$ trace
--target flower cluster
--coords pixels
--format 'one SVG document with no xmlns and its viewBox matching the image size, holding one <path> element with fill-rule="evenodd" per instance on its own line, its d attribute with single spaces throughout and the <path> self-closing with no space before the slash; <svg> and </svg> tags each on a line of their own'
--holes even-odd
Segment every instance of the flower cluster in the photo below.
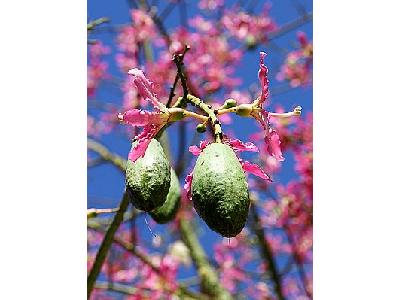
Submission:
<svg viewBox="0 0 400 300">
<path fill-rule="evenodd" d="M 259 43 L 263 43 L 267 42 L 269 34 L 278 28 L 274 22 L 269 15 L 269 9 L 268 5 L 266 5 L 261 15 L 257 16 L 249 14 L 241 10 L 235 9 L 230 10 L 225 13 L 222 19 L 222 24 L 228 31 L 230 35 L 234 37 L 240 41 L 245 41 L 249 47 L 253 47 Z"/>
<path fill-rule="evenodd" d="M 87 84 L 87 91 L 88 97 L 94 96 L 96 90 L 101 80 L 107 78 L 107 70 L 108 66 L 106 62 L 103 61 L 103 56 L 109 53 L 110 51 L 109 47 L 105 46 L 100 42 L 96 42 L 94 45 L 90 45 L 89 50 L 89 57 L 88 61 L 89 63 L 87 73 L 88 73 Z"/>
<path fill-rule="evenodd" d="M 313 48 L 312 43 L 308 40 L 304 32 L 298 32 L 298 40 L 301 47 L 297 50 L 293 51 L 288 54 L 285 62 L 282 66 L 280 71 L 277 75 L 277 79 L 282 81 L 287 79 L 292 87 L 297 87 L 301 85 L 305 85 L 310 83 L 312 74 L 311 71 L 313 56 Z"/>
</svg>

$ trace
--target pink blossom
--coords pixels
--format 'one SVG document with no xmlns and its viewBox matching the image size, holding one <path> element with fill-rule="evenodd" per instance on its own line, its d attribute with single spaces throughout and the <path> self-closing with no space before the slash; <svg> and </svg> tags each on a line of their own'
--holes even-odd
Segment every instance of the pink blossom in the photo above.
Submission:
<svg viewBox="0 0 400 300">
<path fill-rule="evenodd" d="M 103 57 L 110 52 L 109 47 L 104 46 L 101 42 L 97 42 L 97 43 L 89 47 L 89 57 L 88 61 L 89 63 L 87 70 L 87 93 L 89 97 L 94 96 L 96 90 L 100 83 L 103 79 L 107 78 L 107 74 L 108 64 L 103 61 Z"/>
<path fill-rule="evenodd" d="M 312 76 L 311 72 L 313 55 L 313 47 L 311 42 L 309 42 L 304 32 L 298 32 L 297 36 L 300 46 L 300 48 L 290 52 L 288 54 L 285 61 L 277 75 L 277 79 L 281 81 L 288 80 L 292 87 L 297 87 L 301 85 L 306 85 L 312 80 Z"/>
<path fill-rule="evenodd" d="M 260 123 L 264 130 L 265 137 L 264 139 L 267 146 L 267 151 L 280 162 L 284 160 L 280 146 L 281 142 L 278 134 L 275 130 L 271 128 L 270 123 L 270 113 L 266 111 L 263 107 L 263 105 L 267 98 L 269 94 L 269 90 L 268 69 L 264 63 L 264 59 L 266 55 L 264 52 L 260 52 L 260 68 L 258 74 L 261 86 L 261 94 L 259 98 L 258 105 L 250 114 Z"/>
<path fill-rule="evenodd" d="M 243 11 L 238 11 L 238 9 L 229 10 L 225 12 L 222 18 L 222 23 L 229 33 L 237 39 L 241 41 L 245 41 L 250 47 L 255 46 L 257 43 L 266 42 L 268 39 L 267 35 L 276 29 L 277 27 L 274 21 L 270 18 L 269 14 L 268 7 L 266 7 L 261 15 L 251 15 Z"/>
<path fill-rule="evenodd" d="M 135 68 L 130 70 L 129 70 L 128 74 L 132 75 L 133 77 L 133 82 L 136 86 L 139 92 L 139 94 L 147 100 L 151 102 L 155 109 L 166 112 L 166 108 L 164 104 L 163 104 L 158 100 L 156 95 L 154 91 L 153 82 L 150 81 L 144 74 L 142 70 Z"/>
<path fill-rule="evenodd" d="M 135 139 L 137 143 L 133 144 L 128 156 L 129 160 L 133 162 L 140 157 L 144 156 L 146 150 L 151 140 L 168 121 L 169 117 L 168 109 L 157 99 L 157 96 L 153 90 L 153 85 L 151 81 L 147 79 L 142 71 L 137 69 L 132 69 L 128 73 L 133 76 L 133 82 L 136 86 L 139 92 L 145 99 L 151 103 L 156 110 L 155 112 L 143 111 L 136 109 L 129 110 L 123 113 L 118 113 L 118 119 L 122 122 L 124 122 L 133 126 L 142 126 L 143 130 Z"/>
<path fill-rule="evenodd" d="M 219 7 L 223 6 L 224 2 L 224 0 L 200 0 L 198 4 L 198 7 L 201 9 L 207 10 L 211 10 L 211 11 L 216 9 Z"/>
</svg>

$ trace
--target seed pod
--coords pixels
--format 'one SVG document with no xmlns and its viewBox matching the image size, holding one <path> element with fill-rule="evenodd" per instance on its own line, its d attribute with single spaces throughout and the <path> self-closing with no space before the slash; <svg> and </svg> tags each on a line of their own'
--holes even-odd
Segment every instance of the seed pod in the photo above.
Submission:
<svg viewBox="0 0 400 300">
<path fill-rule="evenodd" d="M 180 189 L 179 180 L 174 170 L 171 167 L 171 181 L 169 190 L 166 201 L 162 206 L 155 209 L 149 212 L 154 221 L 161 224 L 164 224 L 172 220 L 175 216 L 179 208 L 180 204 Z"/>
<path fill-rule="evenodd" d="M 211 229 L 226 237 L 233 237 L 240 233 L 244 226 L 247 218 L 250 202 L 249 197 L 248 186 L 244 172 L 234 152 L 229 146 L 219 143 L 214 143 L 207 146 L 202 152 L 198 158 L 194 169 L 191 189 L 192 193 L 192 198 L 195 210 Z"/>
<path fill-rule="evenodd" d="M 146 211 L 150 211 L 163 205 L 166 200 L 170 185 L 171 175 L 169 162 L 158 140 L 152 139 L 143 157 L 139 158 L 134 162 L 128 160 L 126 171 L 126 189 L 132 203 L 138 209 Z"/>
</svg>

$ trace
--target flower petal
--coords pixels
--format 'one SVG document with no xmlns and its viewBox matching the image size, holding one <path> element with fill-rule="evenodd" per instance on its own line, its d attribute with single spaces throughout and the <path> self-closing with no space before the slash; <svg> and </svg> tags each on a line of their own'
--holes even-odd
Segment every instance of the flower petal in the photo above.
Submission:
<svg viewBox="0 0 400 300">
<path fill-rule="evenodd" d="M 192 154 L 196 156 L 200 155 L 201 151 L 201 149 L 195 145 L 193 145 L 189 147 L 189 152 L 193 153 Z"/>
<path fill-rule="evenodd" d="M 143 131 L 136 137 L 136 143 L 134 143 L 128 155 L 128 159 L 134 162 L 140 157 L 143 157 L 148 146 L 151 141 L 151 140 L 158 132 L 163 126 L 164 125 L 160 125 L 158 126 L 151 124 L 153 125 L 148 125 L 144 127 Z"/>
<path fill-rule="evenodd" d="M 200 155 L 201 151 L 206 148 L 209 143 L 208 141 L 201 141 L 200 143 L 200 147 L 198 147 L 195 145 L 190 146 L 189 149 L 189 153 L 190 151 L 193 155 L 197 156 Z"/>
<path fill-rule="evenodd" d="M 269 153 L 271 155 L 277 159 L 279 161 L 284 161 L 284 159 L 282 155 L 281 147 L 280 146 L 281 142 L 278 134 L 275 130 L 271 129 L 270 129 L 268 134 L 265 138 L 265 140 L 267 144 L 267 150 Z"/>
<path fill-rule="evenodd" d="M 191 193 L 191 188 L 193 176 L 193 172 L 192 172 L 188 174 L 185 179 L 184 189 L 186 192 L 187 198 L 190 200 L 192 200 Z"/>
<path fill-rule="evenodd" d="M 259 104 L 262 108 L 262 105 L 266 100 L 269 94 L 269 81 L 267 76 L 268 72 L 268 68 L 265 66 L 264 62 L 264 58 L 267 54 L 264 52 L 260 52 L 260 68 L 258 74 L 261 86 L 261 90 L 262 90 L 260 98 Z"/>
<path fill-rule="evenodd" d="M 254 152 L 258 152 L 259 150 L 253 143 L 249 142 L 244 143 L 238 139 L 231 139 L 227 141 L 228 145 L 236 152 L 241 152 L 245 151 Z"/>
<path fill-rule="evenodd" d="M 168 118 L 169 117 L 165 114 L 153 112 L 138 110 L 140 109 L 134 109 L 127 111 L 122 114 L 120 113 L 117 118 L 121 121 L 125 122 L 133 126 L 143 126 L 153 124 L 163 124 Z"/>
<path fill-rule="evenodd" d="M 247 161 L 240 160 L 240 162 L 244 171 L 245 171 L 261 178 L 272 182 L 271 178 L 261 169 L 258 165 L 250 163 L 251 162 Z"/>
<path fill-rule="evenodd" d="M 157 96 L 154 91 L 153 83 L 145 76 L 142 70 L 135 68 L 130 70 L 129 70 L 128 74 L 132 75 L 133 77 L 133 81 L 137 88 L 141 96 L 152 103 L 154 107 L 159 109 L 162 111 L 166 111 L 166 109 L 165 105 L 160 102 L 157 98 Z"/>
</svg>

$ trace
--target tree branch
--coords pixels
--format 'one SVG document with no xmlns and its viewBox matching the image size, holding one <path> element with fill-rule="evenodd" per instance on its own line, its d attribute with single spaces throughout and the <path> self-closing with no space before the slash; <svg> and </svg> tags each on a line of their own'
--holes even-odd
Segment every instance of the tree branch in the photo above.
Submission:
<svg viewBox="0 0 400 300">
<path fill-rule="evenodd" d="M 124 159 L 120 156 L 109 151 L 105 146 L 98 142 L 90 138 L 88 138 L 87 144 L 87 148 L 95 152 L 100 155 L 101 158 L 105 160 L 110 162 L 120 169 L 123 172 L 125 172 L 126 164 L 126 160 Z"/>
<path fill-rule="evenodd" d="M 139 250 L 137 248 L 135 245 L 124 240 L 117 236 L 113 236 L 113 242 L 117 244 L 127 251 L 131 253 L 145 264 L 147 265 L 155 272 L 161 277 L 164 277 L 164 275 L 158 266 L 153 263 L 150 258 Z M 178 292 L 179 294 L 183 294 L 190 297 L 189 299 L 202 299 L 205 298 L 192 292 L 185 287 L 179 283 Z M 101 228 L 100 224 L 90 223 L 92 224 L 88 224 L 88 228 L 101 233 L 105 233 Z M 184 298 L 187 299 L 189 298 Z"/>
<path fill-rule="evenodd" d="M 87 279 L 87 298 L 89 299 L 94 287 L 94 285 L 99 274 L 108 252 L 112 244 L 113 239 L 116 232 L 120 224 L 122 223 L 124 214 L 129 204 L 129 199 L 126 193 L 124 193 L 118 212 L 115 215 L 112 222 L 107 231 L 101 244 L 96 256 L 94 263 L 90 272 Z"/>
<path fill-rule="evenodd" d="M 274 282 L 275 292 L 279 300 L 284 300 L 283 292 L 281 283 L 277 268 L 274 260 L 272 250 L 266 239 L 263 228 L 261 227 L 260 222 L 259 216 L 255 205 L 251 203 L 250 210 L 253 220 L 251 224 L 251 228 L 254 232 L 257 238 L 259 247 L 260 253 L 267 265 L 273 281 Z"/>
<path fill-rule="evenodd" d="M 203 291 L 214 299 L 223 300 L 228 300 L 232 299 L 231 295 L 220 285 L 216 271 L 213 268 L 208 261 L 207 256 L 198 240 L 192 227 L 190 222 L 180 217 L 179 226 L 183 241 L 186 245 L 188 247 L 189 251 L 197 270 L 197 272 L 200 278 L 200 285 Z"/>
</svg>

